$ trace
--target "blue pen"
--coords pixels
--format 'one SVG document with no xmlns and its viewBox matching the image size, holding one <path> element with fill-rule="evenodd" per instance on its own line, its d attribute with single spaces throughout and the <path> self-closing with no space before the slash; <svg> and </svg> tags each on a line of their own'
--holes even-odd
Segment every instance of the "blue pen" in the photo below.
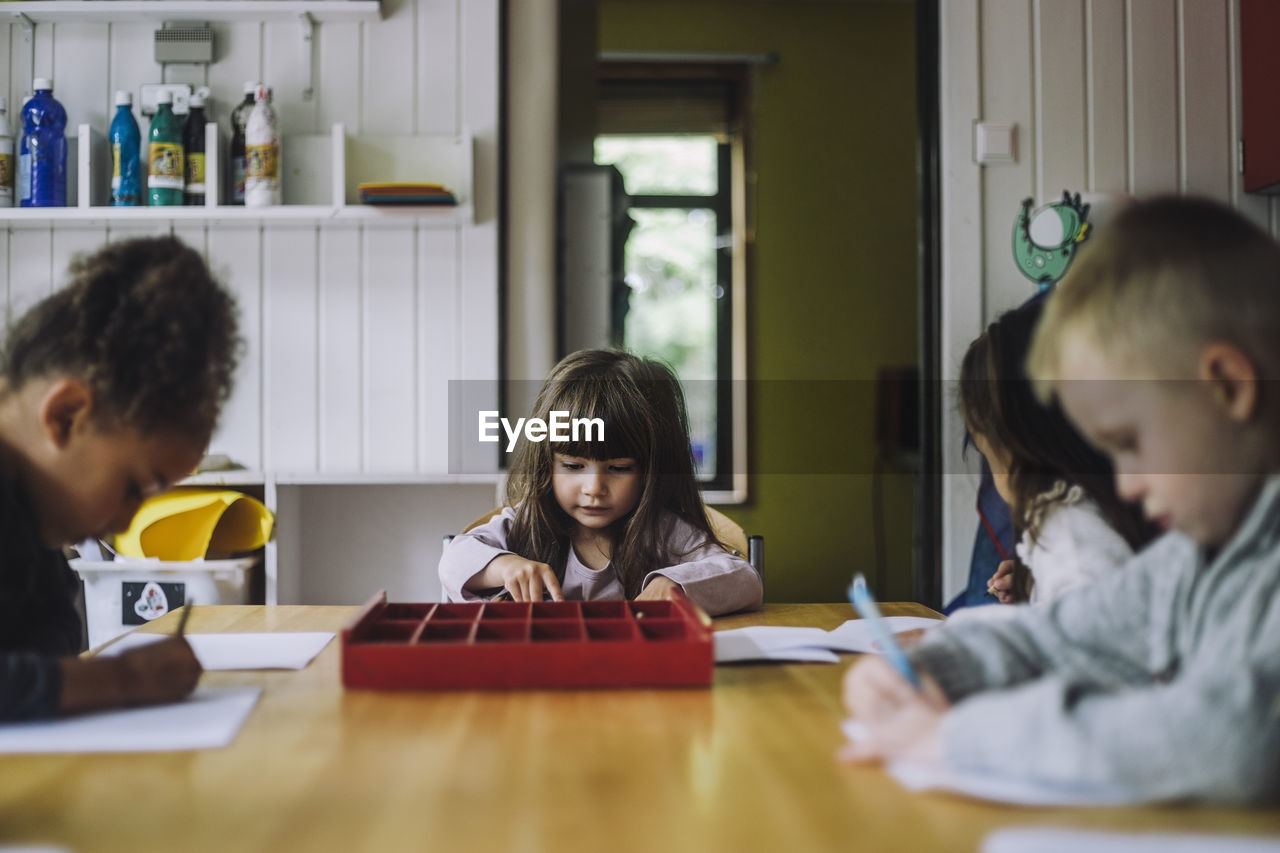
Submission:
<svg viewBox="0 0 1280 853">
<path fill-rule="evenodd" d="M 868 630 L 874 642 L 878 643 L 886 658 L 912 686 L 919 690 L 922 686 L 919 678 L 900 646 L 894 641 L 880 612 L 866 585 L 864 576 L 859 573 L 854 578 L 848 590 L 849 599 L 857 612 L 866 621 Z"/>
</svg>

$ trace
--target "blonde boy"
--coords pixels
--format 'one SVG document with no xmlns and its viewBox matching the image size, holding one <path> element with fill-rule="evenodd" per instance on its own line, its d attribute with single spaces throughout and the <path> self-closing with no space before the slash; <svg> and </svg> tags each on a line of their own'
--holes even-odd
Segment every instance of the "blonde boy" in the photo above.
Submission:
<svg viewBox="0 0 1280 853">
<path fill-rule="evenodd" d="M 1027 607 L 1009 621 L 948 625 L 930 633 L 909 655 L 926 686 L 916 693 L 879 658 L 862 659 L 845 676 L 845 704 L 868 726 L 869 738 L 844 750 L 850 761 L 906 757 L 1073 787 L 1107 788 L 1140 799 L 1188 798 L 1241 802 L 1274 799 L 1280 791 L 1280 529 L 1280 335 L 1280 246 L 1231 209 L 1203 200 L 1164 197 L 1129 207 L 1079 260 L 1049 302 L 1032 347 L 1029 369 L 1044 400 L 1058 402 L 1084 435 L 1112 457 L 1120 497 L 1140 503 L 1148 517 L 1169 530 L 1108 581 L 1071 592 L 1044 606 Z"/>
</svg>

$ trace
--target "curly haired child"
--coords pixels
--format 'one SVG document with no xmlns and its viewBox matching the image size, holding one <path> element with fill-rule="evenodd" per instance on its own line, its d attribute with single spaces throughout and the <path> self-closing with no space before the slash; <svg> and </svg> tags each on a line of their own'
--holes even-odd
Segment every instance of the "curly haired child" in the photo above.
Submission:
<svg viewBox="0 0 1280 853">
<path fill-rule="evenodd" d="M 230 392 L 240 343 L 233 299 L 214 279 L 200 255 L 173 237 L 155 237 L 113 243 L 71 264 L 70 283 L 34 306 L 11 327 L 0 351 L 0 602 L 0 719 L 38 718 L 93 709 L 177 700 L 193 690 L 201 669 L 185 639 L 173 638 L 112 657 L 78 659 L 82 633 L 74 602 L 77 583 L 61 547 L 124 529 L 143 500 L 194 471 Z"/>
</svg>

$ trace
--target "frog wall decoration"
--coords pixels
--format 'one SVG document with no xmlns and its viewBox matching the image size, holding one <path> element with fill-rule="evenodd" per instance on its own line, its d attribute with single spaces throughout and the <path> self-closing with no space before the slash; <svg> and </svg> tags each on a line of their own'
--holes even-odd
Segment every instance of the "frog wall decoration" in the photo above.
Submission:
<svg viewBox="0 0 1280 853">
<path fill-rule="evenodd" d="M 1014 259 L 1021 273 L 1036 284 L 1040 290 L 1047 290 L 1064 275 L 1090 230 L 1088 218 L 1090 205 L 1082 202 L 1080 194 L 1064 191 L 1061 199 L 1033 210 L 1033 199 L 1027 198 L 1023 200 L 1013 228 L 1012 243 Z"/>
</svg>

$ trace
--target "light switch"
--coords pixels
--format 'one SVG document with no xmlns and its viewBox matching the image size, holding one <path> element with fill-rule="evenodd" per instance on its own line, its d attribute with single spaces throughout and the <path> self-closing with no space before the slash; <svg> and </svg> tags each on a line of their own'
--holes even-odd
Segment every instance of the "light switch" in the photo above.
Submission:
<svg viewBox="0 0 1280 853">
<path fill-rule="evenodd" d="M 975 122 L 975 160 L 980 165 L 1009 164 L 1016 162 L 1016 123 Z"/>
</svg>

